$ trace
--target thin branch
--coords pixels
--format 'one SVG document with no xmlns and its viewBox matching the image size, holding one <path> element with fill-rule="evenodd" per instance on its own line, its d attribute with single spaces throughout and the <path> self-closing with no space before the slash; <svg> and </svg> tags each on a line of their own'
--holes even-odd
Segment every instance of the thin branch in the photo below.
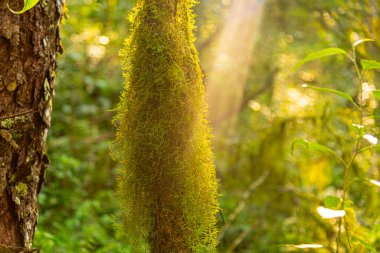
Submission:
<svg viewBox="0 0 380 253">
<path fill-rule="evenodd" d="M 23 112 L 17 113 L 12 115 L 2 116 L 1 115 L 0 120 L 2 120 L 15 117 L 20 116 L 31 113 L 34 113 L 38 111 L 33 111 L 31 108 L 30 110 Z"/>
<path fill-rule="evenodd" d="M 269 171 L 266 171 L 256 180 L 250 184 L 248 188 L 243 194 L 243 196 L 237 206 L 227 219 L 227 223 L 220 229 L 219 239 L 221 239 L 224 235 L 225 231 L 231 226 L 232 221 L 236 219 L 239 213 L 243 211 L 246 205 L 246 202 L 254 190 L 262 184 L 266 179 L 269 175 Z"/>
<path fill-rule="evenodd" d="M 230 246 L 226 251 L 226 253 L 229 253 L 234 252 L 235 249 L 244 239 L 252 230 L 252 228 L 250 228 L 240 233 L 238 237 L 236 238 L 235 239 Z"/>
</svg>

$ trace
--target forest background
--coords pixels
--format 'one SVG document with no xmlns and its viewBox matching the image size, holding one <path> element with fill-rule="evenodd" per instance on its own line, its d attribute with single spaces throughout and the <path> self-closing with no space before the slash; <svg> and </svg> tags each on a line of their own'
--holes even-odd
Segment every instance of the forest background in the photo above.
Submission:
<svg viewBox="0 0 380 253">
<path fill-rule="evenodd" d="M 338 56 L 311 63 L 293 71 L 293 66 L 308 53 L 328 47 L 338 47 L 350 51 L 352 42 L 361 38 L 373 38 L 375 42 L 357 46 L 358 57 L 380 60 L 380 3 L 375 0 L 335 1 L 269 0 L 203 0 L 195 8 L 197 18 L 196 45 L 199 51 L 209 93 L 210 114 L 215 133 L 213 142 L 220 187 L 219 252 L 304 252 L 293 245 L 312 243 L 325 245 L 319 252 L 332 252 L 328 249 L 335 243 L 337 220 L 323 220 L 316 211 L 330 195 L 338 196 L 343 184 L 344 169 L 334 158 L 322 153 L 297 150 L 292 154 L 291 146 L 295 139 L 303 138 L 325 144 L 343 156 L 351 154 L 356 131 L 350 128 L 356 113 L 343 98 L 300 87 L 304 83 L 341 90 L 355 97 L 357 93 L 355 68 L 342 57 Z M 45 185 L 39 197 L 40 217 L 34 246 L 42 248 L 42 252 L 125 252 L 125 245 L 114 237 L 114 219 L 119 216 L 115 194 L 115 182 L 118 166 L 110 157 L 109 148 L 114 138 L 112 119 L 124 84 L 118 54 L 129 31 L 128 13 L 134 5 L 134 1 L 111 0 L 71 0 L 68 4 L 67 18 L 62 28 L 64 53 L 59 59 L 57 75 L 57 88 L 48 143 L 48 152 L 51 164 L 47 172 Z M 354 232 L 351 239 L 356 252 L 380 252 L 379 188 L 365 180 L 357 180 L 350 186 L 349 197 L 354 206 L 355 216 L 350 225 Z M 366 152 L 359 155 L 352 167 L 352 178 L 371 178 L 379 181 L 380 173 L 377 152 Z M 375 116 L 365 123 L 371 126 L 371 135 L 379 136 L 377 101 L 367 92 L 367 104 Z M 369 73 L 365 87 L 369 90 L 374 89 L 379 79 L 378 73 Z M 215 108 L 233 108 L 228 114 L 217 115 Z"/>
</svg>

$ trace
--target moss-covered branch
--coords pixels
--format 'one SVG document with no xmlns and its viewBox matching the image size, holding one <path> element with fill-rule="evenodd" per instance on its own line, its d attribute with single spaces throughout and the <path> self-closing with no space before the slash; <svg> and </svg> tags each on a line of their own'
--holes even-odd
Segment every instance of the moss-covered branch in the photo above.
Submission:
<svg viewBox="0 0 380 253">
<path fill-rule="evenodd" d="M 213 251 L 217 243 L 216 214 L 218 210 L 217 195 L 217 184 L 210 142 L 210 130 L 206 118 L 205 91 L 197 52 L 194 46 L 192 1 L 184 0 L 140 0 L 130 16 L 133 23 L 132 33 L 121 53 L 124 60 L 123 65 L 126 86 L 122 94 L 117 119 L 117 139 L 114 153 L 122 166 L 119 178 L 119 198 L 122 206 L 123 222 L 119 229 L 120 233 L 137 252 L 190 252 Z"/>
</svg>

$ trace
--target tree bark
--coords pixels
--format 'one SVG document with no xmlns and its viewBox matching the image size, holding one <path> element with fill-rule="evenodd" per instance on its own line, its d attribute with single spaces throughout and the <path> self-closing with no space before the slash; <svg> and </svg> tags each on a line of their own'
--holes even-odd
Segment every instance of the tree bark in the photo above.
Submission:
<svg viewBox="0 0 380 253">
<path fill-rule="evenodd" d="M 61 52 L 59 29 L 60 20 L 63 14 L 63 0 L 46 0 L 40 2 L 32 9 L 20 15 L 13 14 L 7 7 L 7 1 L 0 1 L 0 141 L 0 252 L 20 252 L 15 249 L 31 250 L 35 228 L 37 223 L 38 209 L 37 197 L 44 179 L 44 174 L 48 161 L 45 148 L 45 143 L 48 129 L 50 125 L 50 118 L 54 93 L 54 84 L 57 52 Z M 23 1 L 9 1 L 10 8 L 14 10 L 22 9 Z"/>
</svg>

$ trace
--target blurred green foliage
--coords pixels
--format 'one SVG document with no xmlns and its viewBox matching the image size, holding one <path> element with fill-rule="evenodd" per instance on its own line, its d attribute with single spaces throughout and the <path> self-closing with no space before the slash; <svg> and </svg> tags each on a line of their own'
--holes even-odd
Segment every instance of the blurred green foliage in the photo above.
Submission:
<svg viewBox="0 0 380 253">
<path fill-rule="evenodd" d="M 290 68 L 310 52 L 329 47 L 338 47 L 350 51 L 352 41 L 361 38 L 373 38 L 376 42 L 358 46 L 358 58 L 380 60 L 380 3 L 372 0 L 336 1 L 267 0 L 265 11 L 248 81 L 246 85 L 237 129 L 231 139 L 215 140 L 216 161 L 220 179 L 220 203 L 225 221 L 220 217 L 219 225 L 221 229 L 219 252 L 305 252 L 290 245 L 315 243 L 324 245 L 316 252 L 333 252 L 336 236 L 336 220 L 323 220 L 316 211 L 318 206 L 326 204 L 333 207 L 330 196 L 339 196 L 343 183 L 343 168 L 332 156 L 296 149 L 292 157 L 291 146 L 295 139 L 302 138 L 324 144 L 346 158 L 350 156 L 356 133 L 352 126 L 357 116 L 350 103 L 339 97 L 300 87 L 304 83 L 320 87 L 339 89 L 356 97 L 357 91 L 355 70 L 344 57 L 336 56 L 309 63 L 295 71 Z M 46 183 L 40 195 L 40 215 L 35 245 L 42 248 L 42 252 L 128 252 L 127 246 L 114 238 L 113 219 L 119 215 L 114 193 L 116 166 L 109 156 L 109 145 L 113 138 L 112 117 L 123 83 L 118 52 L 128 34 L 127 14 L 133 5 L 133 1 L 110 0 L 71 0 L 68 6 L 68 18 L 61 31 L 66 52 L 60 57 L 52 126 L 48 140 L 48 149 L 51 165 L 46 175 Z M 363 152 L 352 166 L 352 181 L 349 194 L 355 213 L 349 213 L 350 223 L 356 234 L 351 239 L 356 252 L 380 252 L 379 188 L 358 178 L 380 179 L 378 152 Z M 223 21 L 232 1 L 227 0 L 204 0 L 195 8 L 198 15 L 197 45 L 205 68 L 213 63 L 208 53 L 223 27 Z M 379 137 L 379 104 L 369 95 L 365 104 L 376 117 L 366 120 L 372 134 Z M 380 76 L 375 72 L 366 74 L 367 88 L 379 87 Z M 229 143 L 222 147 L 217 143 Z"/>
<path fill-rule="evenodd" d="M 371 58 L 379 54 L 379 34 L 375 27 L 379 19 L 379 4 L 372 1 L 279 1 L 273 0 L 268 2 L 261 33 L 261 37 L 257 45 L 249 83 L 247 85 L 239 127 L 233 139 L 224 141 L 231 143 L 229 149 L 216 153 L 218 168 L 228 168 L 222 176 L 221 187 L 223 196 L 221 202 L 226 217 L 233 214 L 250 184 L 266 172 L 270 172 L 268 177 L 249 197 L 244 208 L 234 220 L 230 222 L 222 237 L 220 248 L 221 252 L 290 252 L 304 252 L 290 245 L 316 243 L 325 246 L 317 252 L 333 252 L 336 238 L 336 220 L 324 220 L 317 214 L 317 207 L 322 205 L 325 197 L 331 195 L 339 196 L 343 183 L 343 168 L 333 157 L 315 153 L 296 151 L 292 157 L 290 148 L 293 141 L 299 138 L 303 138 L 325 144 L 344 157 L 350 157 L 356 133 L 350 127 L 357 115 L 351 105 L 343 99 L 336 96 L 301 88 L 302 83 L 306 83 L 321 87 L 338 89 L 348 93 L 355 97 L 357 90 L 355 70 L 344 57 L 333 57 L 310 63 L 295 71 L 290 70 L 299 60 L 311 52 L 330 47 L 340 47 L 350 52 L 352 39 L 372 37 L 378 42 L 359 46 L 359 57 Z M 379 209 L 379 189 L 357 179 L 351 186 L 350 197 L 356 208 L 355 231 L 358 235 L 353 241 L 354 246 L 351 252 L 376 252 L 380 250 L 377 215 L 373 214 Z M 365 153 L 354 163 L 352 177 L 356 178 L 363 177 L 379 178 L 377 154 Z M 370 87 L 374 87 L 378 80 L 378 75 L 371 73 L 366 76 Z M 373 119 L 367 122 L 372 128 L 373 134 L 377 135 L 379 130 Z M 377 103 L 370 97 L 367 102 L 376 111 Z M 222 164 L 225 159 L 218 159 L 218 155 L 230 158 Z"/>
<path fill-rule="evenodd" d="M 114 136 L 112 123 L 113 111 L 123 85 L 118 52 L 128 34 L 127 14 L 134 4 L 130 1 L 108 0 L 75 0 L 68 3 L 67 19 L 61 30 L 65 52 L 59 59 L 56 93 L 52 123 L 55 127 L 51 129 L 47 145 L 51 165 L 46 174 L 46 182 L 39 197 L 40 207 L 39 223 L 35 240 L 35 247 L 42 247 L 42 252 L 124 252 L 125 245 L 114 239 L 113 216 L 118 212 L 114 192 L 116 170 L 115 165 L 109 155 L 109 145 Z"/>
</svg>

